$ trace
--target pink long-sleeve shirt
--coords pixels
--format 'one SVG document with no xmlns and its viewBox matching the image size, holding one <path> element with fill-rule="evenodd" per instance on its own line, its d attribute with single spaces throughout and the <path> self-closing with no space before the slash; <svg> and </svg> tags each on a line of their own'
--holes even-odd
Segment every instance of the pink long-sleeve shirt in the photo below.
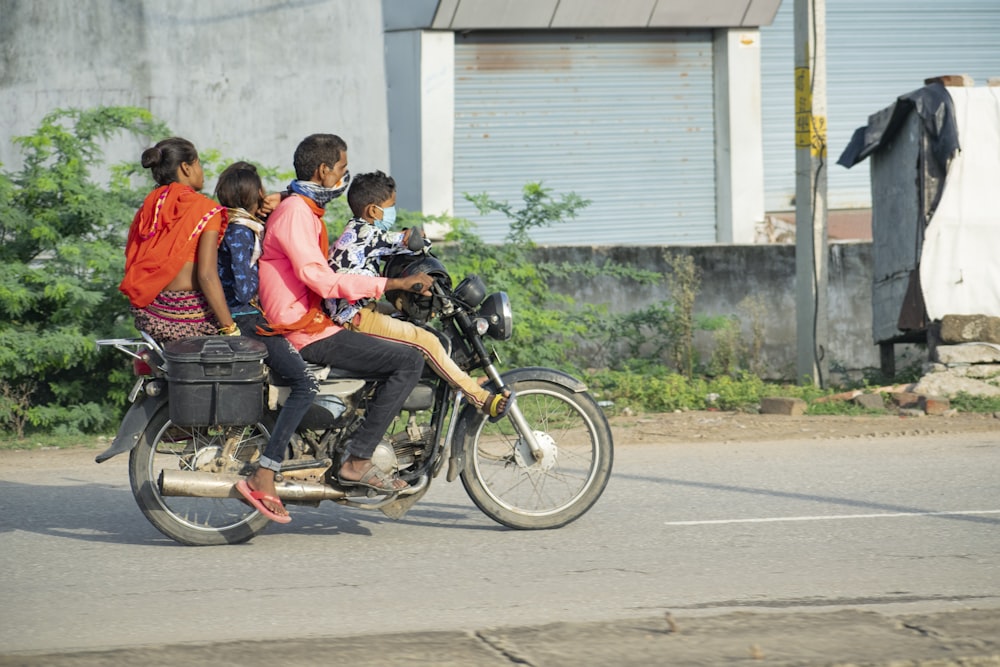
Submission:
<svg viewBox="0 0 1000 667">
<path fill-rule="evenodd" d="M 387 278 L 337 273 L 330 268 L 320 246 L 320 235 L 325 233 L 325 227 L 301 196 L 293 195 L 284 199 L 268 218 L 259 265 L 259 294 L 262 308 L 268 320 L 275 324 L 285 325 L 298 321 L 309 309 L 311 291 L 323 298 L 342 298 L 352 300 L 368 297 L 377 299 L 384 293 Z M 329 320 L 328 327 L 316 333 L 292 332 L 285 336 L 298 351 L 313 342 L 333 335 L 343 328 Z"/>
</svg>

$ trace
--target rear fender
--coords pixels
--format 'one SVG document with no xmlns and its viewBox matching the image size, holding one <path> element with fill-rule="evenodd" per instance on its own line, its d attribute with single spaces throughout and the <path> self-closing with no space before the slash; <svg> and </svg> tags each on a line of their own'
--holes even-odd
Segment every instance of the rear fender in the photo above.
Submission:
<svg viewBox="0 0 1000 667">
<path fill-rule="evenodd" d="M 167 405 L 167 392 L 162 392 L 159 396 L 152 397 L 140 392 L 137 399 L 128 410 L 110 447 L 95 457 L 96 463 L 102 463 L 119 454 L 130 451 L 137 445 L 139 440 L 153 416 L 163 407 Z"/>
<path fill-rule="evenodd" d="M 473 405 L 467 403 L 460 414 L 452 437 L 448 471 L 446 478 L 448 482 L 454 481 L 464 468 L 467 436 L 485 415 Z M 587 385 L 571 375 L 554 369 L 542 367 L 527 367 L 510 370 L 500 375 L 504 386 L 510 386 L 522 381 L 543 381 L 558 384 L 576 393 L 587 391 Z M 488 390 L 496 391 L 495 384 L 491 382 L 483 386 Z"/>
</svg>

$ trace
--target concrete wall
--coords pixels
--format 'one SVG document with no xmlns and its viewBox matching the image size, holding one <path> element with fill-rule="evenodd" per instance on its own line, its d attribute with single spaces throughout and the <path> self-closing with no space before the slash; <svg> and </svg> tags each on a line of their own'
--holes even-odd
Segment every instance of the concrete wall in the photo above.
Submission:
<svg viewBox="0 0 1000 667">
<path fill-rule="evenodd" d="M 716 245 L 712 246 L 636 247 L 543 247 L 536 250 L 541 261 L 601 266 L 609 261 L 662 274 L 668 272 L 669 260 L 676 255 L 690 255 L 701 274 L 701 284 L 695 303 L 695 316 L 737 315 L 742 323 L 744 343 L 751 342 L 751 316 L 740 304 L 748 297 L 757 297 L 763 307 L 766 342 L 760 358 L 768 378 L 794 381 L 796 370 L 795 249 L 793 245 Z M 828 303 L 829 341 L 829 365 L 833 382 L 860 378 L 865 371 L 878 369 L 880 365 L 879 349 L 872 335 L 872 244 L 868 242 L 834 243 L 830 246 Z M 665 284 L 650 286 L 616 278 L 599 278 L 583 282 L 559 281 L 552 284 L 553 289 L 582 302 L 605 304 L 611 314 L 624 314 L 671 298 Z M 902 369 L 925 358 L 925 353 L 911 345 L 896 345 L 896 368 Z M 695 337 L 700 357 L 707 360 L 712 352 L 710 335 Z"/>
<path fill-rule="evenodd" d="M 318 132 L 339 133 L 349 144 L 349 168 L 354 172 L 389 167 L 381 4 L 372 0 L 211 0 L 44 0 L 0 0 L 0 160 L 7 171 L 20 167 L 20 154 L 10 141 L 13 136 L 30 134 L 44 115 L 56 108 L 123 105 L 147 108 L 177 134 L 193 141 L 199 149 L 216 148 L 226 157 L 251 159 L 264 165 L 290 169 L 295 146 L 306 135 Z M 107 155 L 112 160 L 137 160 L 144 146 L 132 140 L 112 144 Z"/>
</svg>

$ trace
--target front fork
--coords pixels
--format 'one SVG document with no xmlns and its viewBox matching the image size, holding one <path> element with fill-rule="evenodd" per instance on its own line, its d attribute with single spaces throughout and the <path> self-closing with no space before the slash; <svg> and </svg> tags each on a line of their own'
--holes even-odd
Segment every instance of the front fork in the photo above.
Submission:
<svg viewBox="0 0 1000 667">
<path fill-rule="evenodd" d="M 510 407 L 507 414 L 518 433 L 530 449 L 535 460 L 538 461 L 542 459 L 544 453 L 536 438 L 533 430 L 527 421 L 514 398 L 512 387 L 511 400 L 515 401 Z M 479 356 L 488 363 L 483 367 L 487 375 L 501 393 L 505 387 L 502 379 L 497 369 L 490 361 L 491 357 L 487 353 L 481 340 L 476 336 L 475 342 L 482 351 Z M 477 348 L 477 353 L 481 352 Z"/>
<path fill-rule="evenodd" d="M 456 318 L 467 339 L 482 362 L 487 375 L 501 393 L 505 387 L 503 381 L 498 371 L 492 362 L 493 356 L 486 348 L 471 319 L 466 313 L 462 312 Z M 531 428 L 520 409 L 515 400 L 509 409 L 507 414 L 518 433 L 530 449 L 535 460 L 541 460 L 544 454 Z M 514 400 L 513 389 L 511 389 L 511 400 Z"/>
</svg>

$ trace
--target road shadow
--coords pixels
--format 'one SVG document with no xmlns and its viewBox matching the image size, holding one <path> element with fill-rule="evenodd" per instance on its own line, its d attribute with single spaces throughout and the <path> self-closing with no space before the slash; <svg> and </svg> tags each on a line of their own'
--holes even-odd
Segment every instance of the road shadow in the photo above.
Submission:
<svg viewBox="0 0 1000 667">
<path fill-rule="evenodd" d="M 145 519 L 138 508 L 129 490 L 102 484 L 56 485 L 41 485 L 4 481 L 0 485 L 0 534 L 18 530 L 52 536 L 105 543 L 150 544 L 172 543 L 155 530 Z"/>
<path fill-rule="evenodd" d="M 68 485 L 45 485 L 0 481 L 0 535 L 14 531 L 22 531 L 89 542 L 159 546 L 182 546 L 162 534 L 143 516 L 129 488 L 114 485 L 87 483 Z M 399 520 L 390 519 L 379 511 L 341 507 L 325 501 L 319 507 L 288 504 L 294 522 L 284 525 L 272 524 L 266 529 L 269 534 L 280 532 L 307 535 L 345 534 L 371 536 L 373 529 L 385 524 L 403 523 L 413 525 L 462 530 L 509 530 L 496 524 L 482 524 L 478 515 L 467 507 L 431 502 L 418 504 Z"/>
<path fill-rule="evenodd" d="M 832 496 L 794 492 L 743 486 L 685 480 L 673 478 L 623 474 L 613 476 L 614 478 L 654 484 L 696 488 L 760 496 L 767 496 L 871 510 L 878 510 L 882 512 L 919 515 L 926 518 L 977 523 L 989 525 L 1000 525 L 1000 519 L 971 514 L 934 514 L 949 511 L 939 508 L 929 508 L 876 502 Z"/>
</svg>

